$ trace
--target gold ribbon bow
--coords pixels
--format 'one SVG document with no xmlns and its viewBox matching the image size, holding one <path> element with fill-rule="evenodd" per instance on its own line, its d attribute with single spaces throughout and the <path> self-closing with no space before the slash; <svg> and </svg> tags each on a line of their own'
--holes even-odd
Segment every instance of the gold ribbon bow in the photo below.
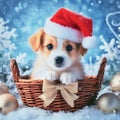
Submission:
<svg viewBox="0 0 120 120">
<path fill-rule="evenodd" d="M 76 93 L 78 92 L 78 82 L 72 83 L 67 85 L 63 84 L 57 84 L 53 82 L 46 80 L 44 80 L 43 85 L 43 89 L 42 87 L 43 94 L 38 97 L 41 98 L 44 102 L 44 107 L 48 106 L 49 105 L 55 100 L 57 93 L 58 90 L 60 90 L 62 96 L 67 103 L 72 107 L 74 107 L 74 101 L 80 97 L 75 94 Z"/>
</svg>

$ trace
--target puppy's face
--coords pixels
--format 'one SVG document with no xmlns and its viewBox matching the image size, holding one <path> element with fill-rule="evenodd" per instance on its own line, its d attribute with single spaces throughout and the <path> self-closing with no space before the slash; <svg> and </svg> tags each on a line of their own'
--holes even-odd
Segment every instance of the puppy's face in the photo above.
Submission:
<svg viewBox="0 0 120 120">
<path fill-rule="evenodd" d="M 65 39 L 60 38 L 52 36 L 47 34 L 42 30 L 40 30 L 40 32 L 31 37 L 30 42 L 31 45 L 34 51 L 35 51 L 42 54 L 41 60 L 42 59 L 44 59 L 49 67 L 54 70 L 56 71 L 60 71 L 65 70 L 70 67 L 76 62 L 79 61 L 80 56 L 81 56 L 82 54 L 83 56 L 86 51 L 87 50 L 83 48 L 81 44 L 78 44 Z"/>
</svg>

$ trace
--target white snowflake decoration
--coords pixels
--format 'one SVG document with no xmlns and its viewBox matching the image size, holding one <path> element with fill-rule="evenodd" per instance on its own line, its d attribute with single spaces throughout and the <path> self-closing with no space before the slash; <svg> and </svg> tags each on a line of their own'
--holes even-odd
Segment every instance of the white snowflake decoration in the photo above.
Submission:
<svg viewBox="0 0 120 120">
<path fill-rule="evenodd" d="M 10 30 L 9 31 L 9 27 L 5 25 L 9 23 L 9 20 L 8 20 L 5 22 L 1 17 L 0 20 L 0 50 L 2 51 L 6 49 L 6 51 L 11 51 L 15 49 L 16 49 L 16 48 L 15 44 L 10 41 L 11 38 L 16 38 L 17 36 L 17 34 L 15 34 L 16 30 L 17 29 L 13 28 Z"/>
<path fill-rule="evenodd" d="M 104 36 L 100 36 L 100 41 L 101 39 L 102 45 L 98 48 L 103 51 L 104 51 L 104 54 L 103 52 L 101 56 L 97 56 L 96 58 L 97 60 L 101 59 L 102 56 L 102 58 L 105 57 L 109 60 L 112 61 L 115 59 L 119 59 L 119 55 L 118 57 L 119 52 L 118 48 L 117 48 L 115 39 L 110 39 L 112 40 L 108 43 L 103 37 Z"/>
<path fill-rule="evenodd" d="M 10 73 L 9 66 L 9 62 L 11 58 L 11 55 L 12 51 L 17 49 L 17 48 L 14 43 L 12 43 L 11 39 L 14 38 L 16 38 L 17 37 L 16 30 L 15 28 L 10 29 L 7 25 L 9 22 L 9 20 L 5 21 L 4 20 L 3 18 L 0 18 L 0 78 L 4 80 L 3 81 L 7 78 L 4 77 Z"/>
</svg>

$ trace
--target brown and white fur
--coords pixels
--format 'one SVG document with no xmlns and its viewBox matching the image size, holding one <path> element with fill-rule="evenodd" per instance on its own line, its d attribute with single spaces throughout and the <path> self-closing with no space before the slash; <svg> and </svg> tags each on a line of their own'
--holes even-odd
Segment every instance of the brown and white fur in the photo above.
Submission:
<svg viewBox="0 0 120 120">
<path fill-rule="evenodd" d="M 84 78 L 84 71 L 80 62 L 79 63 L 80 57 L 81 56 L 83 56 L 86 52 L 87 50 L 82 47 L 81 43 L 75 43 L 68 40 L 63 39 L 58 37 L 52 36 L 48 34 L 45 33 L 43 29 L 41 29 L 41 30 L 30 38 L 30 44 L 32 48 L 37 54 L 37 58 L 34 64 L 31 76 L 32 79 L 38 79 L 45 80 L 45 79 L 53 81 L 59 79 L 62 83 L 67 84 L 71 83 Z M 72 51 L 71 49 L 72 47 Z"/>
</svg>

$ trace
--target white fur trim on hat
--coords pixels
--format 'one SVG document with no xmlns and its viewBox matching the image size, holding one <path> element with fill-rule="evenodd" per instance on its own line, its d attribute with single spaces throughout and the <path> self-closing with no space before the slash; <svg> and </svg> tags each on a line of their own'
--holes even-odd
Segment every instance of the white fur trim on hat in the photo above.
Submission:
<svg viewBox="0 0 120 120">
<path fill-rule="evenodd" d="M 44 31 L 49 34 L 54 36 L 62 38 L 67 39 L 74 42 L 78 43 L 82 43 L 81 42 L 83 38 L 83 36 L 81 32 L 75 29 L 69 27 L 63 26 L 57 23 L 51 21 L 50 18 L 48 19 L 47 20 L 44 27 Z"/>
<path fill-rule="evenodd" d="M 95 36 L 89 36 L 84 38 L 83 38 L 82 42 L 82 46 L 87 49 L 92 48 L 93 48 L 97 47 L 98 43 L 98 42 Z"/>
</svg>

